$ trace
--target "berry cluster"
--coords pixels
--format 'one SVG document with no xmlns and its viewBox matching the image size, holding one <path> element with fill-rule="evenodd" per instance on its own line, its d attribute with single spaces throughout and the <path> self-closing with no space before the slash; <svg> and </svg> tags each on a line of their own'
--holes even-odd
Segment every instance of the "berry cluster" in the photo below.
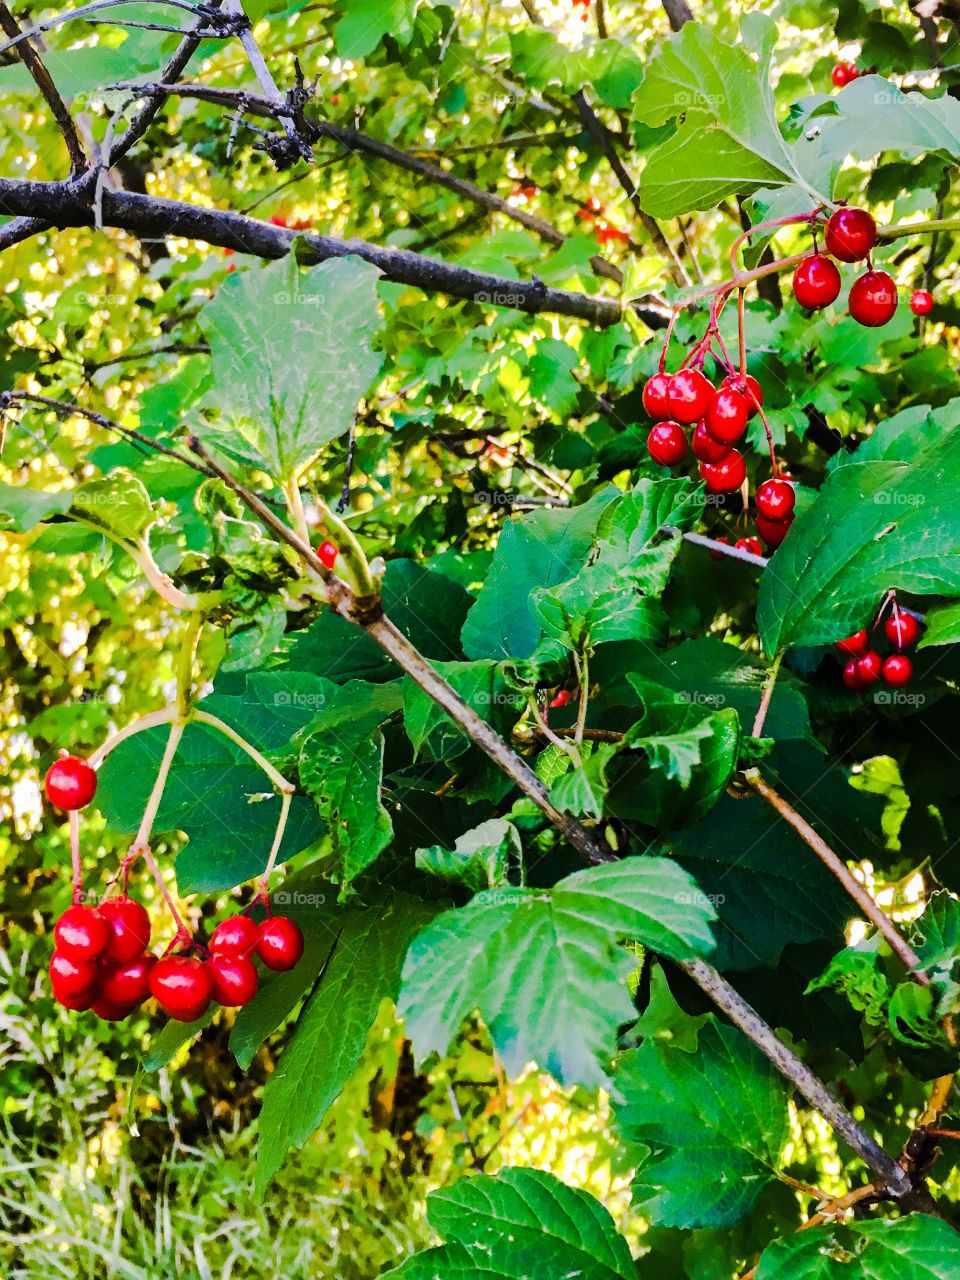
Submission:
<svg viewBox="0 0 960 1280">
<path fill-rule="evenodd" d="M 866 73 L 859 70 L 855 64 L 849 61 L 840 61 L 832 68 L 831 77 L 833 85 L 838 88 L 843 88 L 861 75 Z"/>
<path fill-rule="evenodd" d="M 881 680 L 891 688 L 902 688 L 911 682 L 913 671 L 912 661 L 904 651 L 916 644 L 921 632 L 921 624 L 914 615 L 901 610 L 892 591 L 885 598 L 877 617 L 869 631 L 865 628 L 836 643 L 837 650 L 847 660 L 843 669 L 843 682 L 851 690 L 863 690 Z M 893 651 L 885 659 L 874 645 L 874 635 L 889 605 L 892 609 L 883 624 L 883 633 Z"/>
<path fill-rule="evenodd" d="M 71 813 L 71 843 L 74 856 L 74 902 L 61 916 L 54 927 L 55 948 L 48 967 L 54 998 L 66 1008 L 79 1011 L 92 1010 L 101 1020 L 116 1021 L 127 1017 L 151 995 L 170 1018 L 190 1023 L 205 1013 L 212 1001 L 224 1007 L 242 1007 L 254 998 L 260 981 L 253 959 L 254 955 L 270 970 L 282 972 L 293 968 L 301 958 L 305 944 L 299 926 L 285 917 L 269 914 L 260 924 L 245 915 L 236 915 L 219 922 L 206 948 L 179 922 L 176 936 L 161 958 L 148 951 L 152 923 L 143 905 L 126 895 L 130 857 L 122 864 L 122 893 L 105 899 L 98 908 L 84 903 L 80 877 L 76 814 L 96 796 L 97 772 L 86 760 L 65 754 L 50 767 L 45 779 L 45 793 L 50 803 Z"/>
<path fill-rule="evenodd" d="M 825 253 L 815 250 L 798 264 L 793 277 L 794 294 L 801 306 L 808 310 L 817 310 L 835 301 L 841 291 L 841 275 L 833 259 L 846 263 L 854 263 L 868 258 L 877 241 L 877 227 L 872 215 L 864 209 L 841 207 L 829 217 L 824 231 Z M 849 314 L 859 323 L 868 327 L 878 327 L 888 323 L 895 313 L 898 301 L 897 284 L 887 272 L 873 269 L 868 262 L 868 270 L 856 279 L 850 289 L 848 299 Z"/>
</svg>

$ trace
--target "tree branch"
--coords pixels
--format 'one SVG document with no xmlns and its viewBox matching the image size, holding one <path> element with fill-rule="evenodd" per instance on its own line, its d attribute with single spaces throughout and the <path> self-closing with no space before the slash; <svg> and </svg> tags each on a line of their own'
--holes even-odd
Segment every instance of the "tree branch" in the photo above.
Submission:
<svg viewBox="0 0 960 1280">
<path fill-rule="evenodd" d="M 49 107 L 64 139 L 70 159 L 73 174 L 78 175 L 86 169 L 89 162 L 72 117 L 47 68 L 31 39 L 26 39 L 17 44 L 17 53 L 29 72 Z M 0 28 L 9 37 L 19 37 L 22 33 L 20 26 L 6 4 L 0 0 Z"/>
<path fill-rule="evenodd" d="M 312 152 L 306 142 L 301 138 L 294 115 L 284 100 L 253 34 L 241 0 L 224 0 L 226 12 L 244 21 L 245 25 L 240 30 L 239 37 L 255 75 L 267 100 L 273 105 L 287 137 L 291 144 L 306 162 L 312 164 L 313 160 Z"/>
<path fill-rule="evenodd" d="M 662 0 L 663 7 L 673 32 L 679 31 L 686 23 L 694 20 L 693 14 L 686 0 Z"/>
</svg>

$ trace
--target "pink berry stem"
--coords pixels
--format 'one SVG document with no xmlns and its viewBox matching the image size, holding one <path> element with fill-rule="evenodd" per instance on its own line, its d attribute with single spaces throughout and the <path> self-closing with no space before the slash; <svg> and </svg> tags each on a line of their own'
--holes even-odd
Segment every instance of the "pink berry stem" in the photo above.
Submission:
<svg viewBox="0 0 960 1280">
<path fill-rule="evenodd" d="M 177 931 L 175 938 L 167 949 L 192 936 L 179 911 L 171 893 L 163 879 L 152 853 L 148 847 L 143 847 L 139 851 L 174 921 Z"/>
<path fill-rule="evenodd" d="M 172 704 L 142 717 L 109 736 L 89 758 L 88 763 L 96 769 L 110 753 L 121 743 L 130 737 L 154 727 L 169 723 L 176 717 L 177 708 Z"/>
<path fill-rule="evenodd" d="M 80 848 L 80 821 L 79 810 L 70 810 L 68 819 L 72 874 L 73 901 L 75 905 L 82 901 L 83 893 L 83 878 Z"/>
<path fill-rule="evenodd" d="M 264 871 L 258 881 L 258 892 L 265 900 L 269 881 L 275 866 L 282 842 L 289 815 L 292 799 L 292 790 L 281 791 L 281 807 L 277 825 L 272 845 Z"/>
<path fill-rule="evenodd" d="M 665 372 L 668 349 L 672 338 L 673 331 L 680 313 L 680 308 L 674 308 L 671 314 L 659 360 L 659 372 Z"/>
<path fill-rule="evenodd" d="M 731 268 L 735 278 L 738 274 L 738 264 L 737 260 L 739 251 L 744 242 L 760 232 L 767 230 L 774 230 L 785 226 L 808 223 L 815 224 L 821 214 L 823 205 L 814 210 L 758 223 L 745 230 L 734 242 L 730 251 L 730 258 Z"/>
</svg>

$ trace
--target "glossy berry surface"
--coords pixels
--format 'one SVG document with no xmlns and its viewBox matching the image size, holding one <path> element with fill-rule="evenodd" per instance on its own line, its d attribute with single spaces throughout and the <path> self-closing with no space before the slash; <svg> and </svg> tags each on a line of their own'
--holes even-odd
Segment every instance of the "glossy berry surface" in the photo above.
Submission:
<svg viewBox="0 0 960 1280">
<path fill-rule="evenodd" d="M 858 658 L 853 657 L 848 660 L 843 669 L 842 676 L 843 682 L 847 688 L 854 690 L 859 690 L 862 686 L 857 669 Z"/>
<path fill-rule="evenodd" d="M 705 420 L 707 430 L 712 437 L 723 444 L 732 445 L 742 436 L 745 430 L 748 417 L 748 408 L 746 398 L 734 389 L 729 387 L 719 389 L 710 400 Z"/>
<path fill-rule="evenodd" d="M 689 425 L 704 417 L 714 392 L 713 386 L 701 371 L 694 369 L 683 369 L 672 376 L 669 398 L 670 406 L 670 416 L 678 422 Z"/>
<path fill-rule="evenodd" d="M 272 970 L 281 972 L 291 969 L 297 964 L 303 953 L 304 943 L 302 932 L 294 922 L 285 917 L 273 916 L 261 923 L 256 951 L 258 956 L 265 965 Z"/>
<path fill-rule="evenodd" d="M 105 900 L 99 908 L 101 915 L 107 920 L 112 934 L 104 956 L 107 961 L 121 963 L 134 960 L 143 954 L 150 942 L 151 928 L 149 916 L 142 904 L 125 896 Z"/>
<path fill-rule="evenodd" d="M 754 555 L 763 556 L 763 547 L 761 541 L 756 537 L 750 536 L 738 540 L 735 544 L 736 549 L 742 550 Z"/>
<path fill-rule="evenodd" d="M 834 66 L 831 72 L 831 79 L 834 86 L 838 88 L 843 88 L 857 78 L 859 74 L 855 65 L 848 61 L 841 61 Z"/>
<path fill-rule="evenodd" d="M 118 1005 L 127 1005 L 134 1006 L 143 1002 L 150 993 L 149 983 L 150 975 L 156 961 L 154 955 L 142 955 L 137 958 L 121 964 L 104 966 L 100 980 L 100 993 L 102 997 Z"/>
<path fill-rule="evenodd" d="M 212 996 L 217 1003 L 225 1007 L 241 1007 L 249 1003 L 256 994 L 259 983 L 257 971 L 252 961 L 242 956 L 213 955 L 205 962 L 212 981 Z"/>
<path fill-rule="evenodd" d="M 694 429 L 691 441 L 692 452 L 699 462 L 716 463 L 724 459 L 731 451 L 732 446 L 721 442 L 713 437 L 708 430 L 704 419 Z"/>
<path fill-rule="evenodd" d="M 862 688 L 873 684 L 881 677 L 883 662 L 879 654 L 875 650 L 869 649 L 856 660 L 856 672 Z"/>
<path fill-rule="evenodd" d="M 570 697 L 569 691 L 565 689 L 561 689 L 550 701 L 548 705 L 553 709 L 560 709 L 568 704 Z"/>
<path fill-rule="evenodd" d="M 95 961 L 77 962 L 55 950 L 49 964 L 49 971 L 53 993 L 56 999 L 70 998 L 94 993 L 98 982 L 99 970 Z"/>
<path fill-rule="evenodd" d="M 670 389 L 672 382 L 672 376 L 665 372 L 658 372 L 651 376 L 644 385 L 642 396 L 642 401 L 645 411 L 655 420 L 659 421 L 670 417 Z"/>
<path fill-rule="evenodd" d="M 754 417 L 763 403 L 763 392 L 757 380 L 748 374 L 744 377 L 737 373 L 731 373 L 726 376 L 721 384 L 721 388 L 731 388 L 743 395 L 747 403 L 747 412 L 748 420 Z"/>
<path fill-rule="evenodd" d="M 204 964 L 194 957 L 180 956 L 167 956 L 158 960 L 151 970 L 149 981 L 149 990 L 163 1010 L 174 1020 L 191 1023 L 201 1016 L 209 1006 L 212 992 L 212 979 Z"/>
<path fill-rule="evenodd" d="M 828 220 L 824 236 L 826 249 L 834 257 L 843 262 L 852 263 L 866 258 L 876 243 L 877 231 L 875 220 L 869 212 L 862 209 L 843 207 L 835 211 Z"/>
<path fill-rule="evenodd" d="M 933 295 L 927 290 L 923 289 L 918 289 L 913 292 L 911 296 L 909 305 L 912 312 L 919 316 L 926 316 L 932 310 L 934 303 Z"/>
<path fill-rule="evenodd" d="M 759 513 L 756 522 L 758 533 L 769 549 L 773 550 L 780 546 L 788 534 L 793 521 L 792 516 L 782 520 L 774 520 Z"/>
<path fill-rule="evenodd" d="M 118 1004 L 101 995 L 90 1007 L 95 1015 L 103 1021 L 114 1022 L 123 1020 L 130 1015 L 138 1004 Z"/>
<path fill-rule="evenodd" d="M 259 927 L 253 919 L 244 915 L 235 915 L 220 922 L 215 928 L 211 936 L 209 948 L 212 953 L 239 956 L 249 956 L 255 948 L 259 935 Z"/>
<path fill-rule="evenodd" d="M 890 687 L 899 688 L 903 687 L 911 681 L 913 674 L 913 668 L 911 660 L 907 655 L 898 653 L 889 656 L 883 664 L 882 673 L 884 682 Z"/>
<path fill-rule="evenodd" d="M 705 482 L 708 492 L 715 494 L 734 492 L 741 487 L 746 477 L 746 465 L 742 454 L 734 448 L 723 460 L 715 464 L 700 463 L 700 476 Z"/>
<path fill-rule="evenodd" d="M 821 309 L 834 301 L 839 295 L 842 283 L 839 270 L 831 260 L 822 254 L 811 254 L 799 263 L 794 273 L 793 282 L 794 295 L 800 305 L 809 310 Z"/>
<path fill-rule="evenodd" d="M 849 656 L 858 657 L 866 652 L 869 646 L 869 637 L 866 629 L 861 629 L 850 636 L 837 642 L 835 646 L 840 653 Z"/>
<path fill-rule="evenodd" d="M 775 477 L 763 482 L 758 488 L 755 499 L 758 513 L 772 520 L 785 520 L 792 514 L 795 506 L 796 496 L 792 484 L 782 479 Z"/>
<path fill-rule="evenodd" d="M 673 421 L 665 421 L 655 425 L 649 433 L 647 441 L 648 452 L 654 461 L 665 466 L 674 466 L 683 459 L 687 451 L 687 442 L 685 433 L 679 424 Z"/>
<path fill-rule="evenodd" d="M 56 949 L 75 962 L 84 962 L 97 959 L 106 951 L 111 939 L 111 930 L 107 921 L 96 908 L 83 905 L 74 905 L 67 909 L 59 919 L 54 930 Z"/>
<path fill-rule="evenodd" d="M 97 773 L 87 761 L 75 756 L 67 755 L 54 762 L 50 767 L 45 778 L 45 793 L 49 802 L 60 809 L 71 811 L 83 808 L 93 799 L 97 788 Z"/>
<path fill-rule="evenodd" d="M 861 324 L 867 327 L 878 327 L 888 323 L 896 311 L 898 296 L 896 283 L 890 275 L 883 271 L 870 271 L 859 277 L 851 287 L 849 296 L 848 305 L 850 315 Z"/>
<path fill-rule="evenodd" d="M 329 541 L 325 541 L 320 544 L 317 553 L 318 557 L 323 565 L 328 569 L 332 569 L 339 555 L 339 551 L 335 544 Z"/>
<path fill-rule="evenodd" d="M 919 622 L 910 614 L 899 611 L 887 618 L 884 625 L 884 631 L 888 641 L 898 649 L 911 648 L 919 638 L 921 628 Z"/>
</svg>

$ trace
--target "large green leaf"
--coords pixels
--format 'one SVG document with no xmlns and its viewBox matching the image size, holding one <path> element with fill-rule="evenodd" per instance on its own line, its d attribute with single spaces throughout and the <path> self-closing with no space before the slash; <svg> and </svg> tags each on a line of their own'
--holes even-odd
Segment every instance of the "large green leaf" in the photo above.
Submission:
<svg viewBox="0 0 960 1280">
<path fill-rule="evenodd" d="M 900 460 L 872 461 L 841 466 L 828 477 L 815 501 L 797 517 L 790 535 L 762 573 L 757 624 L 769 655 L 795 644 L 825 644 L 848 635 L 868 623 L 886 589 L 895 588 L 918 594 L 960 595 L 960 428 L 954 427 L 912 463 Z M 928 505 L 935 494 L 937 502 L 935 520 Z"/>
<path fill-rule="evenodd" d="M 779 1240 L 764 1251 L 757 1272 L 757 1280 L 955 1280 L 957 1269 L 957 1235 L 948 1223 L 926 1215 L 915 1213 L 899 1220 L 856 1223 L 819 1227 Z"/>
<path fill-rule="evenodd" d="M 54 515 L 62 515 L 68 512 L 74 495 L 72 490 L 49 492 L 19 485 L 0 484 L 0 514 L 8 517 L 9 527 L 18 532 L 28 531 Z"/>
<path fill-rule="evenodd" d="M 618 1235 L 609 1212 L 587 1192 L 568 1187 L 547 1172 L 509 1167 L 495 1176 L 461 1177 L 453 1186 L 433 1193 L 426 1202 L 429 1225 L 448 1242 L 411 1258 L 385 1275 L 401 1280 L 525 1280 L 635 1280 L 637 1272 L 625 1240 Z"/>
<path fill-rule="evenodd" d="M 377 268 L 352 257 L 324 263 L 301 272 L 290 254 L 269 267 L 230 275 L 201 313 L 201 323 L 210 344 L 213 387 L 204 403 L 219 412 L 215 422 L 197 427 L 202 436 L 229 453 L 266 468 L 276 479 L 286 479 L 316 456 L 324 445 L 349 431 L 360 400 L 379 369 L 380 361 L 371 344 L 381 325 L 376 300 Z"/>
<path fill-rule="evenodd" d="M 419 1059 L 448 1048 L 465 1018 L 475 1009 L 481 1012 L 510 1073 L 517 1074 L 532 1060 L 565 1084 L 603 1085 L 616 1044 L 617 1028 L 634 1017 L 625 979 L 637 963 L 617 944 L 622 940 L 639 941 L 677 959 L 708 953 L 713 944 L 710 926 L 714 913 L 691 879 L 667 859 L 629 858 L 619 863 L 575 873 L 546 890 L 503 888 L 479 893 L 467 906 L 442 914 L 412 945 L 404 969 L 400 1008 Z"/>
<path fill-rule="evenodd" d="M 863 75 L 826 101 L 830 115 L 817 115 L 818 135 L 815 146 L 832 160 L 843 161 L 849 156 L 866 160 L 886 150 L 896 151 L 908 157 L 929 153 L 939 153 L 955 159 L 960 155 L 960 103 L 948 94 L 935 97 L 916 91 L 905 93 L 894 84 L 878 75 Z"/>
<path fill-rule="evenodd" d="M 319 1124 L 356 1067 L 383 998 L 396 999 L 403 958 L 411 941 L 432 913 L 429 907 L 408 895 L 396 892 L 383 905 L 351 909 L 344 919 L 319 984 L 308 1001 L 265 1089 L 259 1124 L 258 1186 L 261 1190 L 280 1167 L 288 1151 L 302 1146 Z"/>
<path fill-rule="evenodd" d="M 525 696 L 508 682 L 505 665 L 489 660 L 470 662 L 435 663 L 435 668 L 473 710 L 502 735 L 506 734 L 519 718 L 525 704 Z M 470 741 L 432 698 L 410 679 L 404 679 L 404 723 L 406 731 L 416 751 L 434 759 L 451 760 L 461 755 L 470 748 Z"/>
<path fill-rule="evenodd" d="M 624 1055 L 617 1070 L 615 1110 L 619 1128 L 631 1140 L 645 1147 L 634 1181 L 634 1201 L 659 1225 L 678 1227 L 729 1226 L 748 1214 L 764 1187 L 772 1180 L 788 1131 L 788 1092 L 777 1072 L 740 1031 L 711 1017 L 700 1031 L 695 1052 L 668 1039 L 648 1038 L 639 1048 Z"/>
</svg>

